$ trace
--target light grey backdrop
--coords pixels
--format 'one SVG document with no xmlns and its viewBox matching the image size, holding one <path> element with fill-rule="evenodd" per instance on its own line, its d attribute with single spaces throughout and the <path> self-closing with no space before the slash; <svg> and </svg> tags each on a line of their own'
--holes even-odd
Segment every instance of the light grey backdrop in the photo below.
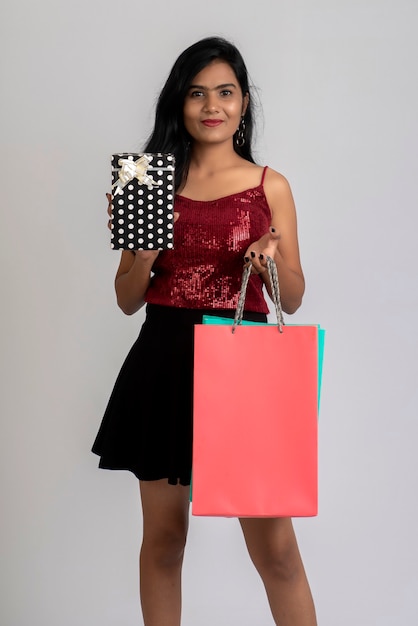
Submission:
<svg viewBox="0 0 418 626">
<path fill-rule="evenodd" d="M 308 286 L 304 304 L 294 321 L 320 322 L 328 329 L 320 434 L 320 516 L 295 522 L 321 626 L 394 626 L 417 623 L 417 402 L 417 129 L 417 5 L 415 0 L 259 0 L 255 3 L 185 0 L 159 4 L 134 0 L 116 3 L 109 0 L 22 0 L 4 5 L 1 19 L 2 75 L 1 237 L 2 305 L 1 346 L 1 623 L 7 626 L 133 626 L 141 623 L 137 595 L 137 560 L 141 531 L 137 481 L 129 474 L 97 471 L 97 459 L 89 451 L 117 371 L 143 320 L 142 313 L 127 319 L 116 307 L 112 283 L 119 255 L 109 250 L 105 193 L 109 188 L 109 154 L 139 149 L 151 128 L 155 99 L 178 52 L 204 35 L 222 34 L 241 47 L 260 97 L 258 159 L 284 173 L 291 182 L 298 208 L 301 251 Z M 247 557 L 236 520 L 193 519 L 184 573 L 184 626 L 272 624 L 262 587 Z"/>
</svg>

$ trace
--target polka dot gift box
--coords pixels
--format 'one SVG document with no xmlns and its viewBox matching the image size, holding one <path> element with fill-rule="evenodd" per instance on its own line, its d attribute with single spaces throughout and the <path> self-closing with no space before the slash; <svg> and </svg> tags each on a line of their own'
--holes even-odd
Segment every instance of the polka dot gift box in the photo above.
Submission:
<svg viewBox="0 0 418 626">
<path fill-rule="evenodd" d="M 112 155 L 112 183 L 113 205 L 111 227 L 111 248 L 115 249 L 136 250 L 143 250 L 152 249 L 156 250 L 173 249 L 174 176 L 175 162 L 174 156 L 170 154 L 150 153 L 139 154 L 135 153 L 120 153 Z"/>
</svg>

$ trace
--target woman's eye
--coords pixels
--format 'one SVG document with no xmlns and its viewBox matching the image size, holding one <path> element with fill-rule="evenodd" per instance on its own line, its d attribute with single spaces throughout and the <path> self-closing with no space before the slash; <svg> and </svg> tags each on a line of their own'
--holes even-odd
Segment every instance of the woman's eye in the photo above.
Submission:
<svg viewBox="0 0 418 626">
<path fill-rule="evenodd" d="M 228 89 L 224 89 L 226 90 L 222 90 L 220 93 L 221 96 L 228 96 L 232 95 L 232 91 Z"/>
<path fill-rule="evenodd" d="M 194 98 L 197 97 L 203 96 L 203 92 L 202 91 L 194 90 L 190 93 L 190 96 Z"/>
</svg>

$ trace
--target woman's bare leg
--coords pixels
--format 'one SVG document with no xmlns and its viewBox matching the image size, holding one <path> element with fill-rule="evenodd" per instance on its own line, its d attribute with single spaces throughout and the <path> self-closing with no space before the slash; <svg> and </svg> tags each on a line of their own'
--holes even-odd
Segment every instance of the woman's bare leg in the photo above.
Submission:
<svg viewBox="0 0 418 626">
<path fill-rule="evenodd" d="M 279 626 L 317 626 L 314 605 L 290 518 L 252 518 L 240 520 L 249 554 L 264 583 L 275 623 Z"/>
<path fill-rule="evenodd" d="M 166 479 L 156 481 L 140 481 L 140 486 L 143 514 L 143 539 L 140 556 L 140 590 L 142 611 L 145 626 L 179 626 L 181 611 L 181 571 L 188 526 L 189 502 L 189 487 L 169 485 Z"/>
</svg>

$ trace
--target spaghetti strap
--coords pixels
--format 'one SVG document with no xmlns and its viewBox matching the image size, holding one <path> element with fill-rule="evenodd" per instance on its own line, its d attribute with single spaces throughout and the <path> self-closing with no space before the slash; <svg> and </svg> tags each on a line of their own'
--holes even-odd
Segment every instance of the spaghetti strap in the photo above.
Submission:
<svg viewBox="0 0 418 626">
<path fill-rule="evenodd" d="M 263 169 L 263 171 L 260 185 L 262 186 L 264 183 L 264 181 L 267 169 L 268 169 L 268 166 L 265 166 Z"/>
</svg>

